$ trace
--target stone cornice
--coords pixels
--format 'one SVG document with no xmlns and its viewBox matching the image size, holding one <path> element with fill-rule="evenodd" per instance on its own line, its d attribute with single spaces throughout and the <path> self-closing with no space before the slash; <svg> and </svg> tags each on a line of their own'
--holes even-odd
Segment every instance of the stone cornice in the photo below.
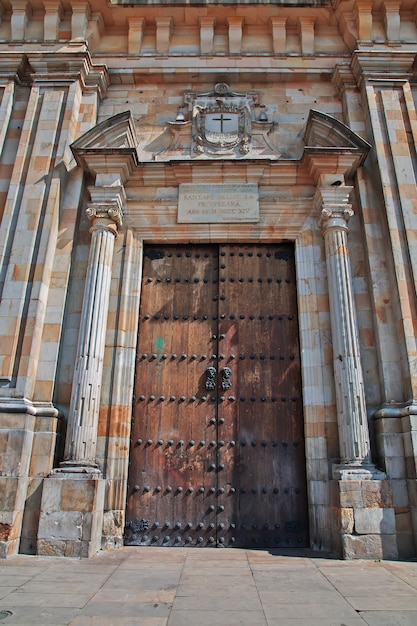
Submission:
<svg viewBox="0 0 417 626">
<path fill-rule="evenodd" d="M 376 81 L 390 83 L 409 80 L 412 76 L 413 72 L 413 67 L 416 57 L 416 53 L 402 50 L 388 52 L 372 50 L 374 51 L 354 51 L 352 58 L 352 72 L 360 86 L 363 80 L 370 81 Z"/>
<path fill-rule="evenodd" d="M 93 64 L 90 54 L 83 44 L 67 45 L 62 51 L 27 51 L 23 53 L 19 51 L 0 51 L 0 80 L 10 79 L 22 82 L 29 82 L 45 83 L 49 86 L 72 82 L 79 80 L 84 91 L 95 90 L 102 99 L 105 95 L 109 82 L 108 72 L 106 66 Z"/>
</svg>

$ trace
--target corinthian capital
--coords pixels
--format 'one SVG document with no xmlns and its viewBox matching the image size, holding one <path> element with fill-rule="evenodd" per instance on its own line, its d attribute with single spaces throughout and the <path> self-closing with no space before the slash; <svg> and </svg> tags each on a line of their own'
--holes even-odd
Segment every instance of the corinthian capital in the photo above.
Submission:
<svg viewBox="0 0 417 626">
<path fill-rule="evenodd" d="M 92 228 L 98 227 L 101 222 L 101 226 L 110 228 L 115 232 L 122 226 L 123 213 L 126 203 L 126 198 L 125 191 L 123 186 L 118 185 L 114 186 L 90 187 L 89 190 L 91 201 L 86 210 L 87 217 L 93 224 Z"/>
<path fill-rule="evenodd" d="M 350 194 L 353 188 L 350 186 L 343 185 L 338 187 L 322 187 L 317 188 L 314 200 L 314 205 L 319 216 L 318 223 L 319 228 L 326 229 L 330 227 L 339 227 L 347 230 L 347 223 L 354 213 L 350 201 L 349 203 Z"/>
<path fill-rule="evenodd" d="M 93 224 L 97 220 L 101 220 L 106 219 L 111 221 L 115 223 L 118 228 L 121 227 L 122 223 L 123 214 L 121 208 L 114 203 L 108 202 L 110 203 L 95 204 L 91 204 L 87 207 L 86 212 L 88 218 Z"/>
</svg>

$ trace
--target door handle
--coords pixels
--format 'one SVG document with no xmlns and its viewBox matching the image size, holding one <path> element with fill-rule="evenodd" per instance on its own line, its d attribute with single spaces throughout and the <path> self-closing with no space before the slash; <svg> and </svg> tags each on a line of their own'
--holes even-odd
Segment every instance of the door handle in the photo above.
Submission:
<svg viewBox="0 0 417 626">
<path fill-rule="evenodd" d="M 228 367 L 224 367 L 220 372 L 222 378 L 221 385 L 221 386 L 223 390 L 227 390 L 231 388 L 232 384 L 230 379 L 232 374 L 232 370 Z"/>
<path fill-rule="evenodd" d="M 206 369 L 206 377 L 205 388 L 209 390 L 215 389 L 216 387 L 216 379 L 217 371 L 215 367 L 211 366 Z"/>
</svg>

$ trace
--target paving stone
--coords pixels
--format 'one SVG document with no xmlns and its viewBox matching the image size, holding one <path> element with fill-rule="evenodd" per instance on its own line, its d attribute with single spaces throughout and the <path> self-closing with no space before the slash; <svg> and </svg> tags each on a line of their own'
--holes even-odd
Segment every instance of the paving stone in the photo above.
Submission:
<svg viewBox="0 0 417 626">
<path fill-rule="evenodd" d="M 225 610 L 219 611 L 215 610 L 209 611 L 187 610 L 179 610 L 173 609 L 168 620 L 167 626 L 212 626 L 215 624 L 218 626 L 267 626 L 267 622 L 262 612 L 229 611 Z"/>
<path fill-rule="evenodd" d="M 91 601 L 80 613 L 80 615 L 98 617 L 113 618 L 136 617 L 137 624 L 142 624 L 143 617 L 168 617 L 171 609 L 171 604 L 158 603 L 154 602 L 143 603 L 135 602 L 124 603 L 120 602 L 116 603 L 97 601 L 99 602 Z"/>
<path fill-rule="evenodd" d="M 70 622 L 70 626 L 139 626 L 138 618 L 134 617 L 108 617 L 102 616 L 98 617 L 84 616 L 79 616 Z M 167 618 L 161 617 L 143 617 L 142 615 L 140 622 L 140 626 L 166 626 L 167 624 Z"/>
<path fill-rule="evenodd" d="M 400 611 L 368 611 L 360 612 L 360 615 L 369 626 L 415 626 L 417 623 L 417 611 L 410 610 L 408 611 Z"/>
<path fill-rule="evenodd" d="M 275 556 L 265 551 L 251 552 L 239 551 L 237 559 L 233 550 L 219 552 L 220 557 L 208 550 L 208 563 L 204 560 L 206 551 L 182 552 L 180 561 L 171 560 L 174 549 L 142 550 L 138 552 L 126 548 L 120 551 L 127 557 L 114 559 L 112 553 L 104 553 L 88 561 L 44 558 L 35 562 L 26 557 L 17 557 L 13 567 L 0 565 L 0 589 L 7 591 L 0 605 L 14 612 L 4 623 L 20 626 L 152 626 L 278 626 L 404 626 L 417 624 L 417 563 L 390 562 L 344 561 Z"/>
<path fill-rule="evenodd" d="M 399 597 L 389 594 L 384 595 L 356 596 L 348 596 L 347 599 L 354 609 L 358 611 L 382 611 L 403 610 L 405 606 L 405 602 L 408 610 L 417 611 L 417 593 L 412 597 L 407 597 L 406 601 L 403 596 Z"/>
<path fill-rule="evenodd" d="M 25 594 L 23 593 L 52 594 L 78 594 L 76 593 L 85 594 L 86 592 L 86 587 L 84 582 L 76 582 L 72 581 L 66 582 L 61 581 L 51 584 L 36 580 L 30 580 L 16 590 L 16 593 Z M 91 597 L 97 590 L 101 588 L 101 583 L 93 578 L 90 581 L 88 587 L 88 592 Z"/>
<path fill-rule="evenodd" d="M 1 607 L 11 610 L 13 614 L 4 621 L 4 626 L 29 626 L 67 626 L 75 616 L 79 613 L 79 609 L 75 608 L 63 607 L 56 608 L 48 607 L 18 607 L 9 605 Z"/>
<path fill-rule="evenodd" d="M 164 603 L 162 604 L 172 603 L 176 594 L 176 587 L 174 587 L 170 590 L 160 588 L 156 589 L 143 589 L 139 587 L 131 590 L 111 589 L 102 589 L 95 594 L 92 601 L 97 602 L 112 602 L 116 603 L 121 602 L 125 603 L 129 602 L 144 603 Z"/>
<path fill-rule="evenodd" d="M 313 604 L 311 605 L 320 604 L 335 607 L 340 607 L 343 609 L 349 608 L 346 600 L 335 590 L 317 592 L 309 589 L 309 590 L 304 589 L 304 591 L 290 592 L 284 589 L 277 591 L 264 591 L 262 588 L 258 590 L 262 605 L 280 605 L 284 604 L 293 605 L 300 604 L 304 605 Z"/>
<path fill-rule="evenodd" d="M 308 617 L 305 619 L 301 619 L 293 618 L 287 619 L 280 617 L 267 618 L 267 622 L 268 626 L 363 626 L 367 623 L 359 616 L 339 619 L 338 616 L 331 619 L 312 619 Z"/>
<path fill-rule="evenodd" d="M 201 594 L 180 597 L 176 595 L 172 609 L 177 610 L 204 611 L 212 611 L 215 606 L 215 610 L 236 611 L 245 611 L 252 612 L 261 611 L 262 609 L 258 594 L 255 589 L 252 593 L 245 592 L 243 595 L 237 587 L 233 592 L 227 591 L 227 584 L 225 584 L 226 589 L 222 593 L 218 592 L 212 592 L 208 587 L 205 594 Z"/>
<path fill-rule="evenodd" d="M 71 608 L 82 608 L 90 599 L 92 594 L 88 593 L 86 594 L 76 593 L 72 594 L 66 593 L 55 594 L 51 592 L 45 592 L 41 594 L 37 593 L 21 593 L 20 591 L 16 591 L 8 595 L 7 600 L 7 604 L 16 607 Z"/>
<path fill-rule="evenodd" d="M 331 604 L 307 603 L 298 602 L 290 605 L 288 602 L 280 604 L 269 604 L 263 603 L 263 608 L 267 618 L 281 618 L 321 620 L 335 614 L 335 606 Z M 342 624 L 348 619 L 356 619 L 357 615 L 354 609 L 347 603 L 337 605 L 337 618 Z"/>
</svg>

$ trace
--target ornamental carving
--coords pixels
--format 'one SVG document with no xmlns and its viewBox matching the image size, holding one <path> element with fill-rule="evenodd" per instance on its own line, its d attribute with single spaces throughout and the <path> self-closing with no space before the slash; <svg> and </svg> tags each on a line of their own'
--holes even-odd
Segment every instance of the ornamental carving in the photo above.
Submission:
<svg viewBox="0 0 417 626">
<path fill-rule="evenodd" d="M 200 94 L 193 92 L 184 92 L 184 104 L 179 110 L 175 121 L 169 122 L 168 129 L 171 136 L 169 145 L 154 155 L 155 160 L 161 160 L 181 158 L 202 159 L 209 158 L 218 159 L 225 158 L 229 159 L 262 158 L 266 156 L 270 159 L 277 159 L 280 155 L 269 136 L 278 125 L 271 119 L 273 107 L 261 104 L 258 92 L 252 91 L 245 93 L 234 92 L 226 83 L 218 83 L 211 92 Z"/>
<path fill-rule="evenodd" d="M 207 155 L 243 157 L 251 151 L 251 109 L 254 105 L 254 98 L 249 94 L 239 94 L 230 90 L 229 86 L 224 83 L 217 83 L 212 92 L 205 94 L 189 94 L 192 104 L 192 151 L 197 155 L 203 154 Z"/>
<path fill-rule="evenodd" d="M 103 204 L 91 204 L 87 207 L 86 212 L 88 218 L 92 223 L 97 219 L 108 219 L 115 223 L 117 227 L 121 228 L 123 215 L 120 208 L 117 204 L 113 203 L 105 203 Z"/>
</svg>

